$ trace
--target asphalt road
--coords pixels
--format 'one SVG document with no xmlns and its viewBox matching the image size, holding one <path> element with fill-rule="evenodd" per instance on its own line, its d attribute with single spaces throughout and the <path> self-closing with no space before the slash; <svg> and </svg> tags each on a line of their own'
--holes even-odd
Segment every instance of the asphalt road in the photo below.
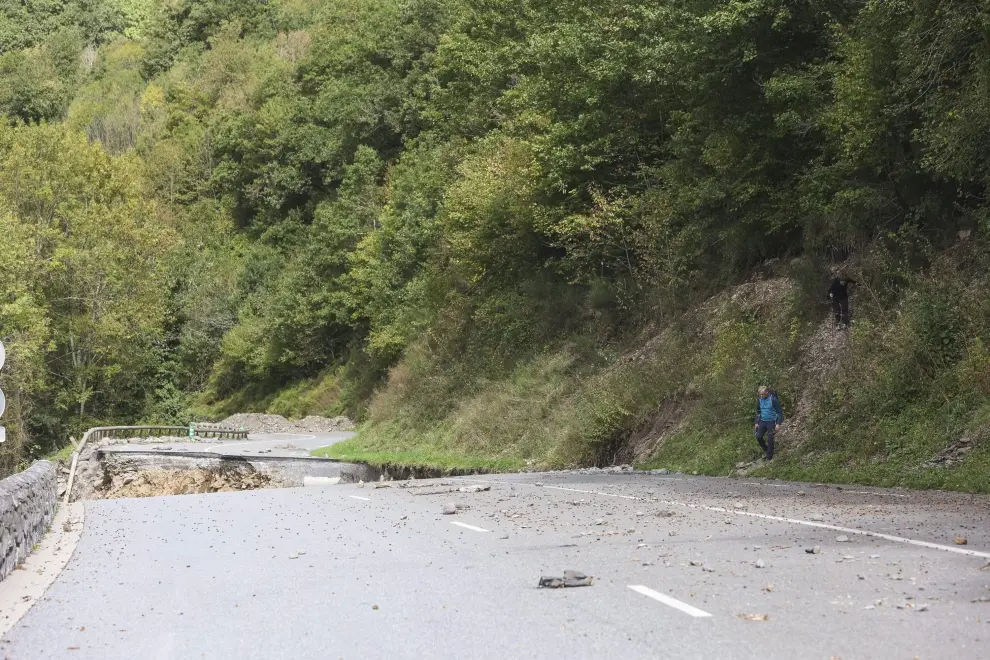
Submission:
<svg viewBox="0 0 990 660">
<path fill-rule="evenodd" d="M 7 659 L 225 658 L 775 658 L 916 658 L 986 659 L 990 653 L 990 570 L 980 570 L 990 562 L 990 497 L 675 476 L 555 473 L 390 483 L 385 489 L 356 485 L 87 502 L 85 529 L 70 564 L 45 596 L 0 643 Z M 592 587 L 536 589 L 540 576 L 560 575 L 567 568 L 594 576 Z M 447 492 L 476 482 L 492 486 L 486 493 Z M 441 515 L 445 501 L 463 506 L 456 515 Z"/>
<path fill-rule="evenodd" d="M 104 451 L 122 452 L 131 451 L 147 452 L 151 448 L 165 453 L 169 451 L 183 451 L 206 452 L 235 456 L 267 455 L 277 457 L 302 457 L 309 456 L 312 450 L 329 446 L 353 436 L 355 432 L 331 432 L 310 434 L 292 433 L 268 434 L 250 434 L 247 441 L 241 440 L 214 440 L 206 439 L 194 442 L 145 442 L 122 445 L 108 445 Z"/>
</svg>

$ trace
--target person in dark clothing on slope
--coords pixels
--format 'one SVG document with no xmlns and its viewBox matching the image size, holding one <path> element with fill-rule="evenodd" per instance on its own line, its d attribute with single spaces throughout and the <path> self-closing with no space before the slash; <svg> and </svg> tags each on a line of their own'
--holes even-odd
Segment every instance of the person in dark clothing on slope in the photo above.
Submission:
<svg viewBox="0 0 990 660">
<path fill-rule="evenodd" d="M 828 289 L 827 293 L 832 305 L 832 308 L 836 325 L 841 328 L 848 328 L 850 323 L 848 285 L 857 283 L 855 281 L 843 275 L 837 275 L 832 281 Z"/>
<path fill-rule="evenodd" d="M 776 393 L 766 386 L 760 386 L 758 390 L 758 396 L 754 427 L 756 439 L 765 453 L 766 460 L 772 460 L 774 452 L 774 440 L 776 432 L 780 429 L 783 419 L 782 408 Z M 764 435 L 768 440 L 764 443 Z"/>
</svg>

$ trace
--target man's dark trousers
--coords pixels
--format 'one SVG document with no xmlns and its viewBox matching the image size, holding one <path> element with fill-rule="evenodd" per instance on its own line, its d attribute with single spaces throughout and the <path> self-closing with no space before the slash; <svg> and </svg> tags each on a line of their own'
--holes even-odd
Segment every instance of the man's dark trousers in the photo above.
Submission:
<svg viewBox="0 0 990 660">
<path fill-rule="evenodd" d="M 836 325 L 848 326 L 850 321 L 849 312 L 849 302 L 848 298 L 833 298 L 832 303 L 832 308 Z"/>
<path fill-rule="evenodd" d="M 761 420 L 758 424 L 755 434 L 757 440 L 764 452 L 767 460 L 771 460 L 774 452 L 774 443 L 776 420 L 765 421 Z M 766 437 L 767 442 L 764 442 L 764 434 Z"/>
</svg>

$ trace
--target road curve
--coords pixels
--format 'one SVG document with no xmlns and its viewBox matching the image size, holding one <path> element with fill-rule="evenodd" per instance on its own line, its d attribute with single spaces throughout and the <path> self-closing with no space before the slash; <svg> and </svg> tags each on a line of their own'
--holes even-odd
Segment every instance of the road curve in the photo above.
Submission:
<svg viewBox="0 0 990 660">
<path fill-rule="evenodd" d="M 354 436 L 355 432 L 327 432 L 309 434 L 301 433 L 249 434 L 248 440 L 217 440 L 207 439 L 195 442 L 144 442 L 121 445 L 110 445 L 105 450 L 115 452 L 159 450 L 163 452 L 176 451 L 207 452 L 230 456 L 246 456 L 259 455 L 292 457 L 309 456 L 312 450 L 333 445 Z"/>
</svg>

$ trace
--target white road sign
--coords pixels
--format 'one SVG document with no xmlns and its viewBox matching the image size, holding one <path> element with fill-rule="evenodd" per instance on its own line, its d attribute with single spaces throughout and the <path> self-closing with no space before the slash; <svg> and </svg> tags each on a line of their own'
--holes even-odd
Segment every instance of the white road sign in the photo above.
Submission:
<svg viewBox="0 0 990 660">
<path fill-rule="evenodd" d="M 5 362 L 6 355 L 5 348 L 2 342 L 0 342 L 0 368 L 2 368 Z"/>
</svg>

